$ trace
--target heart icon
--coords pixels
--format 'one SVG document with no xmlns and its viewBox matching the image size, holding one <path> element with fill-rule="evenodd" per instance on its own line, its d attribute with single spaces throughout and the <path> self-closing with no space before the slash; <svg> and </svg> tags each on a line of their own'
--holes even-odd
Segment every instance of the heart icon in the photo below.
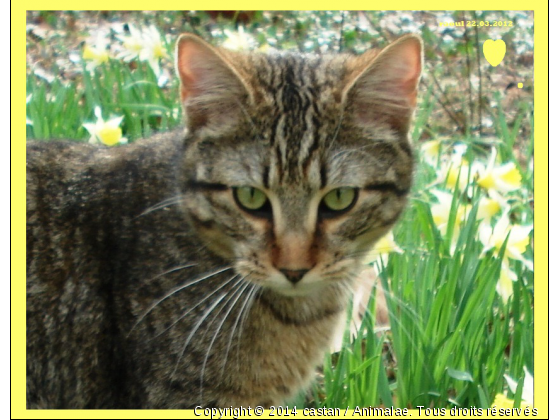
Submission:
<svg viewBox="0 0 560 420">
<path fill-rule="evenodd" d="M 506 51 L 506 45 L 504 41 L 500 39 L 495 41 L 490 39 L 484 42 L 483 47 L 483 53 L 487 61 L 494 67 L 498 66 L 502 61 L 505 55 Z"/>
</svg>

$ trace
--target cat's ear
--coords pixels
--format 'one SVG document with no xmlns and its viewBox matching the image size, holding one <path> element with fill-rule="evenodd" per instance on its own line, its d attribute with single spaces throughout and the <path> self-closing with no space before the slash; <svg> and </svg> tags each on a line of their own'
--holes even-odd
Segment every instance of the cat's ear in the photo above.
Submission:
<svg viewBox="0 0 560 420">
<path fill-rule="evenodd" d="M 343 99 L 349 107 L 357 123 L 366 126 L 374 126 L 381 121 L 389 123 L 391 127 L 400 133 L 407 133 L 412 115 L 416 105 L 417 89 L 422 69 L 422 43 L 421 38 L 415 35 L 407 35 L 390 44 L 377 55 L 373 52 L 367 53 L 350 63 L 352 67 L 350 71 L 351 77 L 343 92 Z"/>
<path fill-rule="evenodd" d="M 185 34 L 178 39 L 176 51 L 176 67 L 181 83 L 180 94 L 187 121 L 187 127 L 191 132 L 203 129 L 209 134 L 218 135 L 231 129 L 242 117 L 243 108 L 251 99 L 250 90 L 239 73 L 228 59 L 225 54 L 218 49 L 213 47 L 195 35 Z"/>
</svg>

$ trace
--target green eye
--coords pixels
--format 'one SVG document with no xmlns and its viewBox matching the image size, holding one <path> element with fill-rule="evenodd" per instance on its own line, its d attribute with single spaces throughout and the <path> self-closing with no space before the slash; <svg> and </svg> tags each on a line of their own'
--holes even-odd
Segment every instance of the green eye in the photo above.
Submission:
<svg viewBox="0 0 560 420">
<path fill-rule="evenodd" d="M 322 201 L 327 210 L 332 211 L 338 212 L 342 211 L 347 210 L 355 203 L 357 196 L 357 191 L 355 188 L 347 187 L 341 187 L 343 188 L 338 188 L 331 191 L 325 195 Z"/>
<path fill-rule="evenodd" d="M 257 211 L 262 209 L 268 202 L 267 197 L 264 192 L 258 189 L 251 187 L 235 187 L 234 190 L 234 196 L 238 204 L 243 208 L 250 211 Z"/>
</svg>

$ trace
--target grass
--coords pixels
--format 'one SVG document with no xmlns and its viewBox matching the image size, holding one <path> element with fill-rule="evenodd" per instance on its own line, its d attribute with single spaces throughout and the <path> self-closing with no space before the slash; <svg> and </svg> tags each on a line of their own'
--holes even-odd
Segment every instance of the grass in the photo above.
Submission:
<svg viewBox="0 0 560 420">
<path fill-rule="evenodd" d="M 454 51 L 422 26 L 420 30 L 426 42 L 427 65 L 439 78 L 435 80 L 426 76 L 411 137 L 418 146 L 418 164 L 415 187 L 407 210 L 393 231 L 395 241 L 405 252 L 390 252 L 388 259 L 371 262 L 378 274 L 378 286 L 383 289 L 389 311 L 390 329 L 379 333 L 373 316 L 365 316 L 355 336 L 347 329 L 341 351 L 325 357 L 322 375 L 310 396 L 301 396 L 295 403 L 312 407 L 491 407 L 497 394 L 505 393 L 519 406 L 525 371 L 533 372 L 534 345 L 533 330 L 533 274 L 525 262 L 508 257 L 508 237 L 497 247 L 487 250 L 479 232 L 484 222 L 496 227 L 500 213 L 485 221 L 477 217 L 477 210 L 489 196 L 487 190 L 477 185 L 478 165 L 487 165 L 492 147 L 496 150 L 496 164 L 512 162 L 520 176 L 519 187 L 502 195 L 508 205 L 500 209 L 512 226 L 532 224 L 533 169 L 528 163 L 533 151 L 532 97 L 507 105 L 504 92 L 483 90 L 484 100 L 474 94 L 476 86 L 469 87 L 472 100 L 465 102 L 467 87 L 462 91 L 460 77 L 456 89 L 442 88 L 440 80 L 454 77 L 434 52 L 446 52 L 444 61 L 454 60 L 461 65 L 465 55 L 472 54 L 468 71 L 461 67 L 459 74 L 474 74 L 476 44 L 472 35 L 454 41 L 460 47 Z M 137 60 L 129 63 L 113 58 L 89 72 L 83 60 L 75 65 L 76 77 L 66 79 L 61 77 L 47 78 L 30 68 L 27 75 L 28 115 L 27 137 L 38 139 L 70 138 L 85 142 L 90 137 L 82 123 L 94 121 L 94 108 L 100 106 L 104 119 L 122 115 L 121 129 L 129 141 L 178 126 L 181 120 L 177 81 L 172 77 L 158 77 L 147 62 Z M 257 44 L 304 50 L 343 49 L 362 51 L 370 41 L 382 42 L 389 31 L 372 24 L 383 20 L 382 11 L 365 16 L 373 26 L 367 30 L 348 22 L 358 17 L 335 12 L 290 14 L 278 21 L 273 14 L 257 13 L 245 27 Z M 221 29 L 236 30 L 232 21 L 219 18 L 213 21 L 205 14 L 168 12 L 155 15 L 154 20 L 161 29 L 181 19 L 187 30 L 198 32 L 218 44 L 228 38 Z M 445 167 L 453 162 L 452 149 L 459 144 L 466 146 L 461 171 L 470 175 L 466 186 L 457 181 L 451 188 L 443 186 L 450 176 Z M 446 191 L 452 196 L 445 226 L 441 226 L 434 212 L 438 201 L 433 190 Z M 432 139 L 442 140 L 438 163 L 432 165 L 419 146 Z M 504 273 L 514 273 L 518 281 L 509 281 L 510 293 L 504 296 L 497 288 Z M 472 117 L 459 132 L 453 130 L 461 110 Z M 173 52 L 173 29 L 169 29 L 170 37 L 163 42 L 169 58 Z M 504 374 L 518 381 L 518 393 L 507 389 Z M 54 28 L 60 25 L 54 12 L 41 12 Z M 525 259 L 533 260 L 532 238 L 522 252 Z M 373 292 L 368 307 L 370 314 L 375 314 L 377 301 Z M 481 127 L 482 113 L 492 122 L 488 127 Z M 53 64 L 50 73 L 57 76 L 64 71 Z M 47 49 L 48 38 L 38 42 Z M 470 206 L 466 216 L 462 216 L 464 206 Z M 116 11 L 106 19 L 118 19 Z"/>
</svg>

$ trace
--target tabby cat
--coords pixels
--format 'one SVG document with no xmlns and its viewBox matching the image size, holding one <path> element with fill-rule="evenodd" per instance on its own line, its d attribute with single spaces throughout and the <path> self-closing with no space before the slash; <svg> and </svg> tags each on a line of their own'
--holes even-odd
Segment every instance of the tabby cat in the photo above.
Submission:
<svg viewBox="0 0 560 420">
<path fill-rule="evenodd" d="M 358 56 L 347 54 L 327 55 L 240 53 L 217 48 L 188 33 L 178 40 L 176 52 L 181 98 L 186 118 L 186 130 L 158 135 L 126 146 L 111 148 L 76 142 L 27 142 L 27 408 L 178 408 L 270 405 L 286 402 L 310 383 L 348 303 L 356 274 L 361 270 L 363 256 L 399 217 L 411 186 L 413 159 L 408 137 L 422 64 L 422 42 L 416 35 L 404 36 L 380 52 L 372 50 Z"/>
</svg>

